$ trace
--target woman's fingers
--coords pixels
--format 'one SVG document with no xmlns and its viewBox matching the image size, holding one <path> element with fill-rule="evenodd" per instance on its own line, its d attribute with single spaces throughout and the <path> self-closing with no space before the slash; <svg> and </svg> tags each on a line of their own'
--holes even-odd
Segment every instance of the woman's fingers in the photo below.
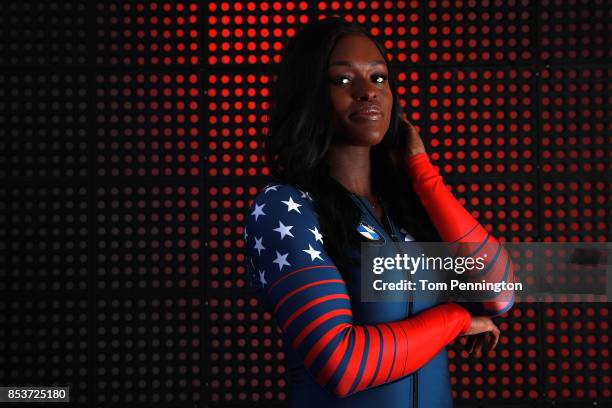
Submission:
<svg viewBox="0 0 612 408">
<path fill-rule="evenodd" d="M 466 348 L 469 356 L 473 351 L 475 342 L 476 335 L 472 335 L 474 336 L 469 336 L 466 343 Z"/>
<path fill-rule="evenodd" d="M 469 336 L 468 341 L 466 345 L 466 347 L 468 351 L 468 355 L 471 355 L 472 353 L 477 354 L 479 350 L 479 347 L 482 348 L 483 337 L 484 333 Z"/>
<path fill-rule="evenodd" d="M 500 331 L 496 326 L 493 331 L 491 333 L 492 335 L 490 345 L 490 350 L 494 350 L 499 340 L 500 336 Z"/>
<path fill-rule="evenodd" d="M 487 334 L 488 333 L 483 333 L 479 335 L 476 341 L 475 350 L 475 352 L 477 355 L 481 353 L 483 344 L 485 341 Z"/>
<path fill-rule="evenodd" d="M 466 343 L 466 349 L 469 356 L 473 353 L 476 355 L 483 353 L 483 349 L 487 346 L 488 351 L 494 350 L 498 342 L 499 338 L 499 332 L 492 331 L 470 336 L 469 337 Z"/>
<path fill-rule="evenodd" d="M 500 329 L 488 318 L 484 319 L 480 319 L 486 324 L 486 328 L 482 329 L 479 333 L 468 335 L 466 343 L 466 349 L 469 356 L 473 353 L 476 355 L 481 354 L 485 345 L 486 345 L 489 351 L 494 350 L 498 343 L 500 335 Z M 477 319 L 473 319 L 471 323 L 476 323 Z"/>
</svg>

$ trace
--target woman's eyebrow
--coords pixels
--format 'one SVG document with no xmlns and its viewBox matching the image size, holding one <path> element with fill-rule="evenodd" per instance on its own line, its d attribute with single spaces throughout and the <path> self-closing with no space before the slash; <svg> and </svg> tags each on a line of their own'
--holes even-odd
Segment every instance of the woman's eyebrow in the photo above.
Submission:
<svg viewBox="0 0 612 408">
<path fill-rule="evenodd" d="M 342 65 L 350 67 L 354 67 L 355 66 L 352 62 L 343 60 L 338 61 L 330 62 L 329 67 L 337 65 Z M 367 66 L 382 65 L 386 65 L 384 61 L 378 60 L 374 60 L 376 61 L 370 61 Z"/>
</svg>

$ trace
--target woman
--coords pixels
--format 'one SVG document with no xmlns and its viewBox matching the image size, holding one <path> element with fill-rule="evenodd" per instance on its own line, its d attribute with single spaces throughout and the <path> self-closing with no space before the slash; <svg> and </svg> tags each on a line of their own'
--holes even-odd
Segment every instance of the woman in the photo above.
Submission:
<svg viewBox="0 0 612 408">
<path fill-rule="evenodd" d="M 276 180 L 257 195 L 251 207 L 245 228 L 247 263 L 252 284 L 267 310 L 274 315 L 283 332 L 291 376 L 290 407 L 452 407 L 451 391 L 445 346 L 459 335 L 469 335 L 468 350 L 479 352 L 487 341 L 492 350 L 499 339 L 499 330 L 489 317 L 504 313 L 512 306 L 513 296 L 506 293 L 482 303 L 470 305 L 470 311 L 458 303 L 392 302 L 360 302 L 360 241 L 445 241 L 497 243 L 446 189 L 438 172 L 432 166 L 416 129 L 402 115 L 384 50 L 362 27 L 331 18 L 308 25 L 288 45 L 278 72 L 272 100 L 272 114 L 266 141 L 266 160 Z M 510 262 L 502 246 L 488 267 L 487 279 L 513 279 Z"/>
</svg>

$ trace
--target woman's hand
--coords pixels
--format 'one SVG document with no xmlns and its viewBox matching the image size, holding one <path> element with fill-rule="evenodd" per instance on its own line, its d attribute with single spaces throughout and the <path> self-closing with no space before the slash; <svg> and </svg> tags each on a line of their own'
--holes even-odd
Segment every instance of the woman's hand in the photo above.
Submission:
<svg viewBox="0 0 612 408">
<path fill-rule="evenodd" d="M 397 167 L 401 166 L 404 160 L 416 154 L 425 152 L 424 144 L 416 128 L 407 120 L 407 116 L 405 113 L 401 113 L 398 131 L 400 132 L 400 136 L 406 139 L 405 147 L 394 151 L 391 154 L 392 163 Z"/>
<path fill-rule="evenodd" d="M 489 317 L 481 316 L 472 316 L 471 322 L 469 330 L 462 335 L 469 336 L 466 345 L 466 349 L 469 355 L 473 352 L 477 354 L 481 352 L 485 343 L 488 343 L 489 351 L 492 351 L 497 345 L 500 335 L 500 330 Z"/>
</svg>

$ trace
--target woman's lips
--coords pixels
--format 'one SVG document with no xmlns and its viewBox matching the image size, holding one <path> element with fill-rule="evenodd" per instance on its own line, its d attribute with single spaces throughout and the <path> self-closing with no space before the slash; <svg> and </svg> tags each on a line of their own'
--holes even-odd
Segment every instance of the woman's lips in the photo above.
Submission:
<svg viewBox="0 0 612 408">
<path fill-rule="evenodd" d="M 383 117 L 381 112 L 372 110 L 373 111 L 364 111 L 355 113 L 350 115 L 351 118 L 357 120 L 364 121 L 362 120 L 367 120 L 372 121 L 379 120 Z"/>
</svg>

